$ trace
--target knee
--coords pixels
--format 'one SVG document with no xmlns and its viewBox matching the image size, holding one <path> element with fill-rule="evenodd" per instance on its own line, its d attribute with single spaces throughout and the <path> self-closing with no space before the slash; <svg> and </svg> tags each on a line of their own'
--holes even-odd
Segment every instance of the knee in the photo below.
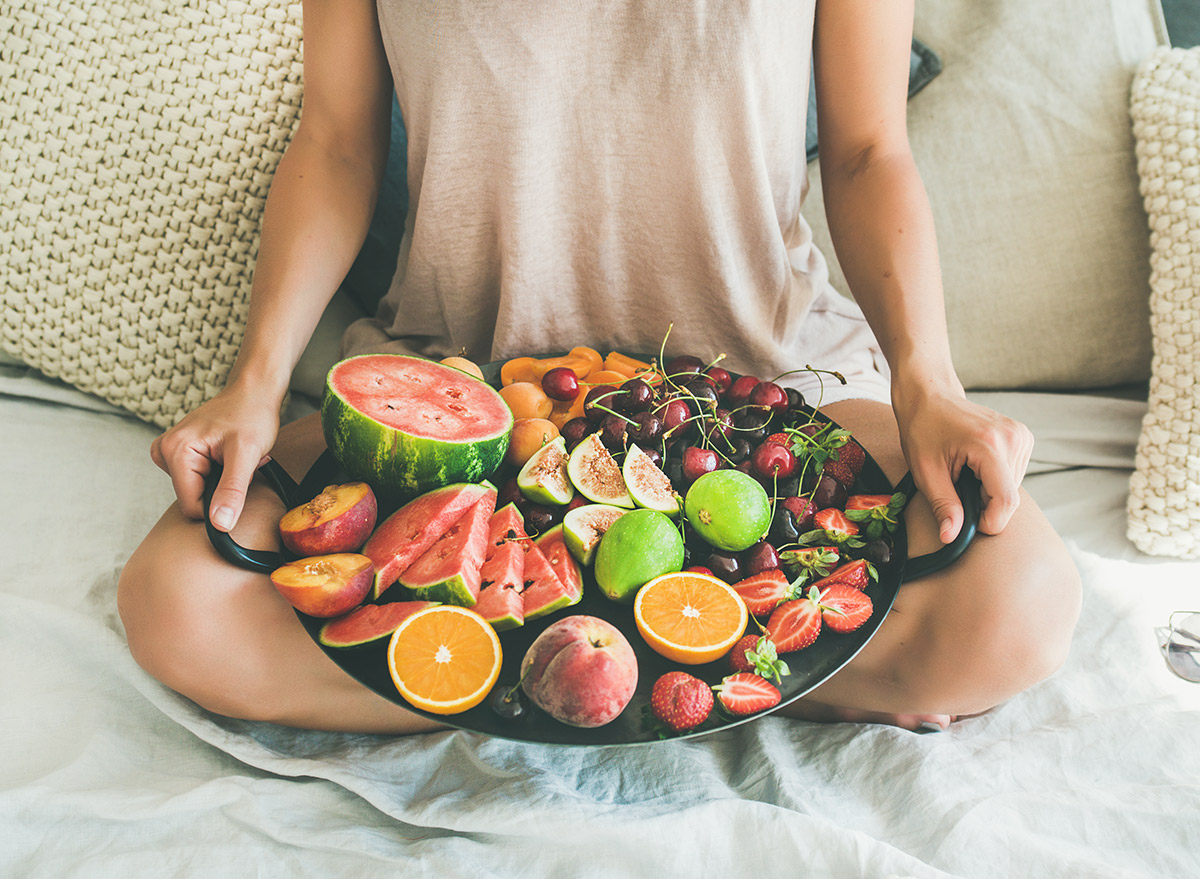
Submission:
<svg viewBox="0 0 1200 879">
<path fill-rule="evenodd" d="M 1082 590 L 1079 574 L 1064 546 L 1058 541 L 1044 551 L 1030 552 L 977 572 L 963 588 L 961 599 L 951 599 L 949 609 L 937 619 L 933 648 L 941 654 L 933 661 L 940 672 L 930 680 L 933 690 L 926 701 L 939 704 L 949 714 L 971 714 L 987 710 L 1050 677 L 1065 663 L 1080 610 Z"/>
<path fill-rule="evenodd" d="M 256 655 L 252 642 L 233 645 L 231 633 L 239 629 L 235 603 L 226 584 L 189 576 L 174 553 L 166 553 L 148 541 L 133 555 L 121 573 L 118 586 L 118 611 L 122 619 L 131 656 L 143 670 L 165 685 L 214 713 L 246 719 L 271 719 L 270 694 L 262 664 L 270 658 Z"/>
</svg>

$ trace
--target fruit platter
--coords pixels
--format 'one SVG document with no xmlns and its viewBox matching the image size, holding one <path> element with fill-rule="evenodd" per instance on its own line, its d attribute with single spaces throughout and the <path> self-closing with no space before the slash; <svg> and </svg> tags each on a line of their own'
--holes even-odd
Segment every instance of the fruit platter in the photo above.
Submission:
<svg viewBox="0 0 1200 879">
<path fill-rule="evenodd" d="M 418 714 L 473 732 L 532 742 L 593 745 L 645 743 L 710 733 L 756 719 L 807 694 L 849 662 L 877 631 L 903 582 L 956 559 L 974 534 L 978 488 L 959 480 L 968 522 L 958 540 L 931 558 L 909 561 L 902 513 L 914 490 L 910 477 L 894 487 L 855 439 L 782 383 L 728 372 L 720 361 L 687 355 L 641 357 L 580 347 L 561 355 L 517 358 L 480 366 L 458 356 L 440 362 L 404 355 L 364 355 L 336 363 L 328 375 L 320 418 L 328 447 L 298 485 L 271 461 L 263 472 L 289 509 L 280 521 L 281 553 L 247 551 L 207 523 L 210 540 L 225 559 L 265 573 L 327 655 L 361 683 Z M 214 468 L 206 499 L 220 476 Z"/>
</svg>

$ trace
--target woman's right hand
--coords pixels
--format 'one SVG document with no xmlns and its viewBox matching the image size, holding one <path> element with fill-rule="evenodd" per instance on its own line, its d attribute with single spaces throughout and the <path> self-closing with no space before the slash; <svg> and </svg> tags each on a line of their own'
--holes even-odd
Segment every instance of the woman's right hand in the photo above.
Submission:
<svg viewBox="0 0 1200 879">
<path fill-rule="evenodd" d="M 154 440 L 150 451 L 153 461 L 170 476 L 182 511 L 191 519 L 203 518 L 203 495 L 205 480 L 215 462 L 223 466 L 223 473 L 210 503 L 210 518 L 217 530 L 229 532 L 241 516 L 250 483 L 257 468 L 265 462 L 278 434 L 280 399 L 232 383 L 216 396 L 187 415 L 176 425 Z"/>
</svg>

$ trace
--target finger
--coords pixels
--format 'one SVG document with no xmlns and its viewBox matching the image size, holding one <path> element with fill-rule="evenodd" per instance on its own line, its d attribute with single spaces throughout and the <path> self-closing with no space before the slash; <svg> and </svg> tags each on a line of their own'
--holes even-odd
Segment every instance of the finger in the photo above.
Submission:
<svg viewBox="0 0 1200 879">
<path fill-rule="evenodd" d="M 963 519 L 963 508 L 957 493 L 951 473 L 945 466 L 935 464 L 931 466 L 925 465 L 914 466 L 913 471 L 914 478 L 921 493 L 925 495 L 933 511 L 942 543 L 946 544 L 955 539 L 961 530 Z"/>
<path fill-rule="evenodd" d="M 154 464 L 165 472 L 169 472 L 167 466 L 161 447 L 162 443 L 162 434 L 151 443 L 150 450 L 150 456 Z"/>
<path fill-rule="evenodd" d="M 248 489 L 261 456 L 261 452 L 244 444 L 233 442 L 226 448 L 223 458 L 223 473 L 211 499 L 209 518 L 218 530 L 228 532 L 235 526 L 243 510 Z"/>
<path fill-rule="evenodd" d="M 1020 499 L 1017 483 L 1014 479 L 1010 465 L 1001 461 L 995 456 L 990 456 L 980 463 L 978 470 L 984 493 L 984 507 L 979 518 L 979 530 L 987 534 L 998 534 L 1004 529 L 1019 505 Z"/>
<path fill-rule="evenodd" d="M 187 445 L 173 455 L 164 454 L 165 464 L 164 468 L 170 476 L 181 511 L 189 518 L 200 519 L 203 515 L 202 499 L 205 480 L 212 467 L 212 462 L 205 450 Z"/>
</svg>

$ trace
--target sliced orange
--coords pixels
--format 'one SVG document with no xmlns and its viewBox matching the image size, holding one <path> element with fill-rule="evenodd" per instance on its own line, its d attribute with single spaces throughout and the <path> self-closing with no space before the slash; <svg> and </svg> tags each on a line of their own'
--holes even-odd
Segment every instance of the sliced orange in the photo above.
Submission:
<svg viewBox="0 0 1200 879">
<path fill-rule="evenodd" d="M 662 575 L 646 583 L 637 593 L 634 604 L 635 622 L 642 637 L 652 649 L 669 659 L 682 664 L 696 665 L 714 661 L 727 653 L 742 635 L 748 622 L 748 613 L 744 602 L 730 586 L 713 576 L 691 572 L 677 572 Z"/>
<path fill-rule="evenodd" d="M 393 634 L 388 649 L 389 672 L 398 691 L 413 706 L 435 714 L 446 715 L 464 712 L 482 701 L 498 678 L 502 661 L 500 642 L 494 629 L 472 610 L 440 604 L 420 611 L 405 619 Z"/>
</svg>

